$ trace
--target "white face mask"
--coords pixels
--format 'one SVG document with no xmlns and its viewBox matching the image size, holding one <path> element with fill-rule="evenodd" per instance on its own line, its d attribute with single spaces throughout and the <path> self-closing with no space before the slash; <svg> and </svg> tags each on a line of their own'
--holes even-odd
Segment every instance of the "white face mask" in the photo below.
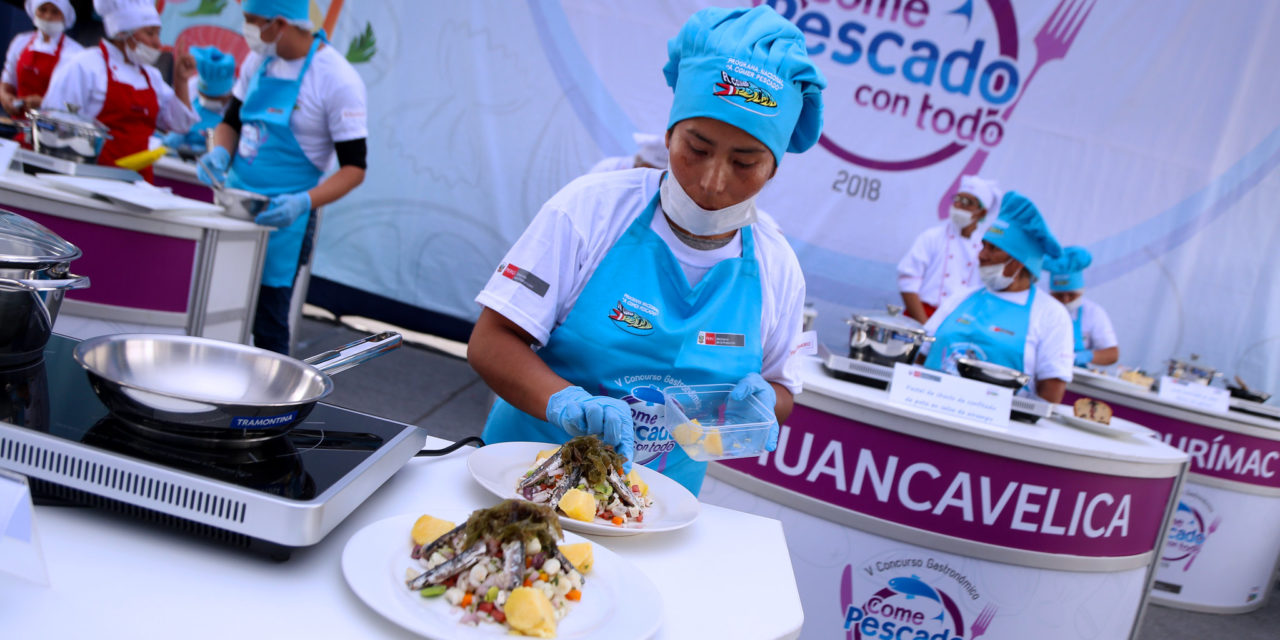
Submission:
<svg viewBox="0 0 1280 640">
<path fill-rule="evenodd" d="M 950 208 L 950 219 L 957 230 L 962 230 L 972 224 L 975 214 L 965 209 L 954 206 Z"/>
<path fill-rule="evenodd" d="M 1070 313 L 1075 314 L 1077 310 L 1079 310 L 1082 305 L 1083 301 L 1083 297 L 1078 297 L 1073 300 L 1069 302 L 1064 304 L 1064 305 Z"/>
<path fill-rule="evenodd" d="M 126 48 L 126 56 L 134 63 L 140 65 L 153 65 L 159 60 L 161 53 L 160 49 L 153 48 L 138 41 L 133 49 Z"/>
<path fill-rule="evenodd" d="M 48 21 L 38 18 L 33 19 L 34 24 L 39 31 L 50 38 L 57 38 L 65 31 L 65 23 L 61 21 Z"/>
<path fill-rule="evenodd" d="M 277 42 L 265 43 L 261 37 L 261 27 L 257 25 L 247 22 L 243 24 L 242 29 L 246 42 L 251 50 L 265 57 L 275 57 L 277 54 Z"/>
<path fill-rule="evenodd" d="M 979 267 L 980 276 L 985 286 L 990 290 L 994 292 L 1002 291 L 1006 289 L 1013 283 L 1017 276 L 1017 272 L 1012 276 L 1005 276 L 1003 272 L 1008 262 L 1000 264 Z"/>
<path fill-rule="evenodd" d="M 707 210 L 702 208 L 693 201 L 679 184 L 671 172 L 667 172 L 660 186 L 660 199 L 663 210 L 675 224 L 696 236 L 712 236 L 730 232 L 754 223 L 757 218 L 754 196 L 740 203 L 718 210 Z"/>
</svg>

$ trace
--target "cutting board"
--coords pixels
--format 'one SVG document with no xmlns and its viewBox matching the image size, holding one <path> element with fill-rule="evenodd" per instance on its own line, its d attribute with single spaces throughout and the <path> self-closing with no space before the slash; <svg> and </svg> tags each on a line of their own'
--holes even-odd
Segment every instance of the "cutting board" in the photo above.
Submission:
<svg viewBox="0 0 1280 640">
<path fill-rule="evenodd" d="M 132 183 L 114 180 L 44 173 L 37 177 L 64 191 L 107 201 L 128 211 L 144 213 L 167 213 L 193 215 L 222 215 L 223 208 L 213 204 L 178 196 L 145 182 Z"/>
</svg>

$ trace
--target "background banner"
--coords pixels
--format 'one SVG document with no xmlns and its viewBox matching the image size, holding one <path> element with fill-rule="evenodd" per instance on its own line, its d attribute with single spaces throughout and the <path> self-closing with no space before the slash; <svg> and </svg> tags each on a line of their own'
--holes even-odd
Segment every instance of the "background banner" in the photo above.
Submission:
<svg viewBox="0 0 1280 640">
<path fill-rule="evenodd" d="M 825 130 L 820 144 L 804 155 L 788 155 L 759 201 L 781 224 L 801 259 L 823 342 L 838 347 L 846 338 L 848 313 L 898 302 L 894 266 L 918 233 L 940 221 L 958 176 L 974 171 L 1036 201 L 1062 243 L 1083 245 L 1095 254 L 1085 293 L 1109 310 L 1120 338 L 1121 364 L 1158 369 L 1168 357 L 1200 354 L 1202 361 L 1266 390 L 1280 390 L 1280 272 L 1273 258 L 1277 244 L 1276 202 L 1280 200 L 1280 88 L 1270 62 L 1280 58 L 1280 4 L 1263 0 L 1237 0 L 1228 4 L 1172 0 L 775 0 L 767 2 L 806 33 L 809 51 L 827 76 Z M 369 89 L 370 170 L 365 185 L 328 210 L 319 238 L 315 270 L 318 285 L 402 303 L 399 323 L 421 330 L 440 318 L 470 321 L 479 313 L 472 299 L 544 200 L 603 156 L 633 154 L 632 132 L 663 132 L 672 96 L 662 77 L 667 41 L 694 10 L 713 3 L 684 0 L 637 2 L 588 0 L 316 3 L 312 14 L 330 26 L 330 40 L 354 60 Z M 238 3 L 169 0 L 165 8 L 167 42 L 205 22 L 235 29 Z M 215 15 L 189 14 L 221 6 Z"/>
</svg>

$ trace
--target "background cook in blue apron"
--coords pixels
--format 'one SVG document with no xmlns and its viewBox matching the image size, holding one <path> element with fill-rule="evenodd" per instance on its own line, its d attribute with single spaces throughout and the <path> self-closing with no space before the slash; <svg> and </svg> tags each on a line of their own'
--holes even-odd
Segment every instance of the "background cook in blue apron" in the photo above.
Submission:
<svg viewBox="0 0 1280 640">
<path fill-rule="evenodd" d="M 984 285 L 967 296 L 953 299 L 938 310 L 925 325 L 925 330 L 937 340 L 926 349 L 925 367 L 955 373 L 954 358 L 966 356 L 1020 370 L 1032 376 L 1029 388 L 1046 401 L 1060 403 L 1072 374 L 1073 344 L 1070 318 L 1062 305 L 1033 286 L 1046 256 L 1059 256 L 1062 250 L 1035 205 L 1023 195 L 1010 191 L 1003 196 L 998 217 L 983 235 L 983 248 L 979 254 L 980 272 Z"/>
<path fill-rule="evenodd" d="M 221 122 L 232 98 L 232 91 L 235 80 L 236 61 L 232 55 L 212 46 L 188 48 L 189 53 L 196 63 L 196 76 L 190 80 L 189 95 L 194 96 L 191 106 L 200 120 L 185 133 L 171 132 L 162 137 L 163 144 L 173 149 L 183 146 L 197 152 L 205 152 L 207 145 L 205 132 Z"/>
<path fill-rule="evenodd" d="M 788 416 L 801 381 L 790 365 L 790 352 L 800 333 L 805 290 L 797 259 L 773 220 L 755 209 L 754 198 L 774 174 L 783 153 L 808 150 L 820 135 L 823 77 L 806 55 L 802 33 L 766 5 L 749 10 L 707 9 L 694 14 L 668 46 L 669 60 L 664 72 L 675 93 L 668 127 L 669 171 L 641 168 L 579 177 L 549 200 L 499 265 L 476 300 L 484 306 L 469 343 L 468 360 L 499 397 L 482 434 L 486 442 L 521 440 L 561 442 L 581 433 L 597 433 L 629 458 L 665 473 L 697 494 L 706 465 L 689 459 L 672 441 L 662 421 L 661 388 L 678 384 L 735 383 L 738 397 L 753 395 L 774 409 L 779 422 Z M 699 335 L 729 336 L 728 344 L 708 345 Z M 775 448 L 778 428 L 775 422 L 768 447 Z"/>
<path fill-rule="evenodd" d="M 1092 262 L 1091 254 L 1082 247 L 1074 246 L 1065 248 L 1061 257 L 1045 260 L 1043 268 L 1050 273 L 1049 289 L 1052 296 L 1064 305 L 1068 312 L 1073 325 L 1074 363 L 1076 367 L 1087 367 L 1091 365 L 1102 367 L 1116 363 L 1119 354 L 1117 337 L 1107 312 L 1097 303 L 1084 297 L 1084 281 L 1083 272 Z"/>
<path fill-rule="evenodd" d="M 365 85 L 351 64 L 324 40 L 323 32 L 312 36 L 307 0 L 244 0 L 244 35 L 251 49 L 233 89 L 233 99 L 215 133 L 215 146 L 198 161 L 198 177 L 207 184 L 226 178 L 227 185 L 274 197 L 255 222 L 277 228 L 270 235 L 253 330 L 255 346 L 287 354 L 290 332 L 288 313 L 297 269 L 309 260 L 314 218 L 311 211 L 345 196 L 363 181 L 366 169 L 367 127 Z M 323 174 L 336 159 L 338 170 L 322 180 Z"/>
</svg>

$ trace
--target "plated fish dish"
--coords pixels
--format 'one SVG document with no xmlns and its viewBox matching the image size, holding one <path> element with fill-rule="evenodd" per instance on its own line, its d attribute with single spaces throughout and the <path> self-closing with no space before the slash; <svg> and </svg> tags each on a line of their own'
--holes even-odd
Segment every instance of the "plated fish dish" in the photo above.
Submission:
<svg viewBox="0 0 1280 640">
<path fill-rule="evenodd" d="M 647 485 L 636 470 L 623 474 L 624 458 L 595 436 L 580 436 L 570 440 L 560 447 L 539 453 L 532 467 L 519 479 L 516 489 L 519 495 L 532 502 L 552 507 L 570 518 L 584 522 L 603 522 L 619 527 L 643 522 L 646 509 L 653 505 Z"/>
<path fill-rule="evenodd" d="M 571 611 L 571 604 L 583 598 L 584 574 L 590 571 L 592 560 L 591 544 L 558 545 L 563 536 L 556 513 L 547 506 L 511 499 L 491 508 L 475 511 L 460 525 L 428 515 L 421 516 L 411 530 L 411 557 L 419 566 L 406 570 L 405 585 L 425 598 L 441 598 L 462 611 L 459 623 L 472 625 L 499 624 L 512 633 L 543 638 L 555 637 L 557 623 Z"/>
</svg>

